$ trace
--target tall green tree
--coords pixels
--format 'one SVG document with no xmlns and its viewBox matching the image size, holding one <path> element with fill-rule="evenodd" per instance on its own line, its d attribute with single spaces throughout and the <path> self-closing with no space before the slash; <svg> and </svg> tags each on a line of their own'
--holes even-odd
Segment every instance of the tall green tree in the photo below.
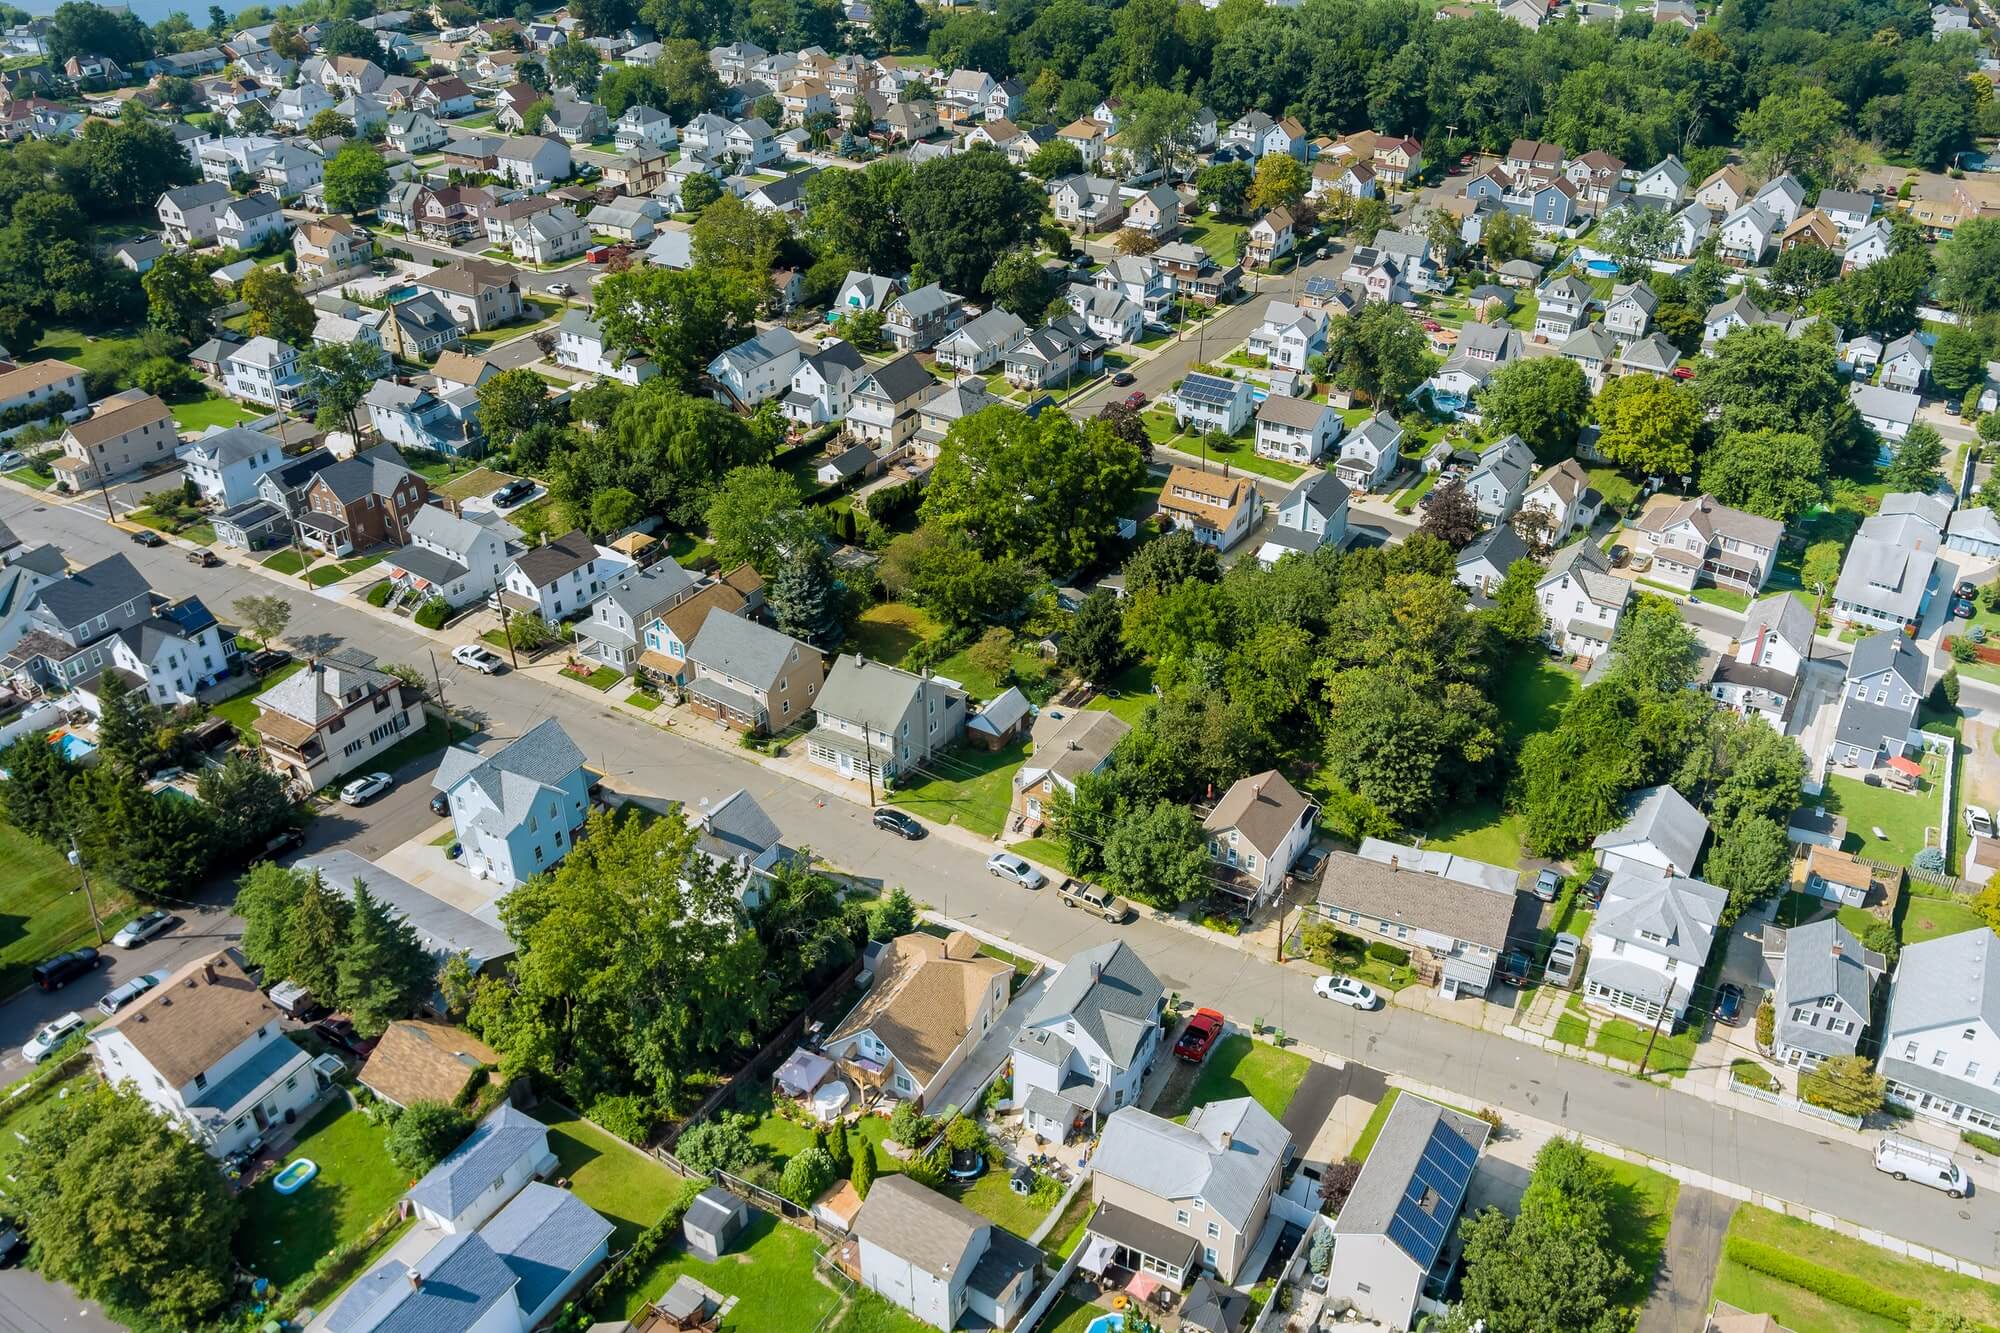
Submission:
<svg viewBox="0 0 2000 1333">
<path fill-rule="evenodd" d="M 1426 378 L 1434 363 L 1424 332 L 1408 311 L 1391 302 L 1371 302 L 1354 314 L 1336 322 L 1329 340 L 1326 361 L 1338 386 L 1363 393 L 1380 408 L 1398 404 Z"/>
<path fill-rule="evenodd" d="M 323 428 L 344 430 L 352 437 L 359 438 L 358 411 L 363 401 L 386 367 L 386 359 L 379 348 L 364 342 L 345 343 L 315 342 L 306 348 L 300 367 L 318 400 L 317 421 Z"/>
<path fill-rule="evenodd" d="M 84 771 L 66 758 L 45 732 L 29 732 L 0 749 L 0 767 L 8 771 L 8 780 L 0 783 L 0 818 L 53 847 L 67 851 L 71 836 L 83 832 L 75 788 Z"/>
<path fill-rule="evenodd" d="M 265 964 L 271 975 L 297 982 L 323 1003 L 340 995 L 341 958 L 348 934 L 352 906 L 315 871 L 300 888 L 286 911 L 274 957 Z"/>
<path fill-rule="evenodd" d="M 1200 826 L 1189 809 L 1177 803 L 1162 801 L 1147 809 L 1125 811 L 1112 828 L 1102 850 L 1102 878 L 1111 888 L 1168 909 L 1203 895 L 1209 890 L 1208 862 Z"/>
<path fill-rule="evenodd" d="M 1483 1325 L 1491 1333 L 1516 1333 L 1560 1329 L 1570 1333 L 1626 1333 L 1632 1317 L 1618 1302 L 1631 1270 L 1618 1251 L 1613 1229 L 1613 1184 L 1607 1171 L 1574 1140 L 1557 1137 L 1540 1149 L 1518 1212 L 1512 1219 L 1490 1206 L 1461 1223 L 1465 1246 L 1461 1301 L 1446 1322 L 1452 1333 Z"/>
<path fill-rule="evenodd" d="M 1678 382 L 1646 375 L 1627 375 L 1611 378 L 1597 397 L 1594 410 L 1601 429 L 1597 448 L 1620 465 L 1644 475 L 1689 476 L 1695 469 L 1695 446 L 1703 427 L 1702 409 L 1691 393 Z"/>
<path fill-rule="evenodd" d="M 1962 220 L 1949 238 L 1939 243 L 1935 249 L 1936 285 L 1938 296 L 1960 315 L 1977 316 L 2000 310 L 2000 218 L 1976 217 Z"/>
<path fill-rule="evenodd" d="M 211 326 L 212 313 L 224 300 L 221 288 L 183 252 L 170 250 L 160 256 L 140 281 L 147 297 L 147 319 L 152 326 L 190 343 L 206 337 Z"/>
<path fill-rule="evenodd" d="M 984 277 L 1002 254 L 1030 240 L 1044 204 L 1041 194 L 1021 178 L 1003 154 L 986 147 L 933 159 L 915 168 L 901 194 L 901 207 L 913 262 L 922 278 L 942 283 L 947 289 L 961 293 L 982 292 Z"/>
<path fill-rule="evenodd" d="M 236 855 L 253 853 L 298 817 L 280 774 L 247 756 L 233 753 L 222 765 L 203 768 L 196 783 L 199 799 L 213 811 L 216 847 Z"/>
<path fill-rule="evenodd" d="M 1721 924 L 1730 925 L 1752 906 L 1780 892 L 1786 884 L 1790 867 L 1790 849 L 1782 822 L 1745 812 L 1720 831 L 1704 865 L 1704 878 L 1729 892 L 1729 897 L 1722 911 Z"/>
<path fill-rule="evenodd" d="M 845 601 L 824 543 L 813 541 L 801 544 L 781 557 L 767 594 L 778 628 L 784 633 L 826 650 L 837 646 L 846 636 Z"/>
<path fill-rule="evenodd" d="M 698 270 L 678 271 L 650 265 L 638 265 L 606 275 L 595 287 L 594 311 L 608 342 L 623 351 L 645 353 L 661 368 L 660 380 L 669 388 L 691 386 L 718 354 L 755 333 L 754 318 L 760 301 L 756 290 L 722 274 Z"/>
<path fill-rule="evenodd" d="M 1553 462 L 1571 456 L 1590 406 L 1590 390 L 1580 367 L 1568 357 L 1540 357 L 1515 360 L 1497 369 L 1478 398 L 1482 423 L 1498 435 L 1518 434 L 1542 462 Z"/>
<path fill-rule="evenodd" d="M 1935 427 L 1926 422 L 1918 422 L 1911 426 L 1904 439 L 1898 443 L 1894 456 L 1884 472 L 1884 479 L 1894 491 L 1928 493 L 1942 481 L 1941 467 L 1944 451 L 1943 441 Z"/>
<path fill-rule="evenodd" d="M 824 508 L 807 508 L 797 483 L 787 474 L 763 463 L 730 470 L 721 480 L 703 516 L 718 560 L 725 569 L 748 562 L 768 579 L 774 576 L 787 552 L 823 538 L 827 530 Z"/>
<path fill-rule="evenodd" d="M 247 327 L 252 336 L 268 336 L 295 346 L 308 345 L 317 317 L 312 306 L 299 291 L 292 277 L 278 266 L 255 268 L 240 284 L 239 296 L 248 308 Z"/>
<path fill-rule="evenodd" d="M 336 967 L 338 1006 L 349 1013 L 358 1033 L 368 1037 L 379 1035 L 393 1019 L 409 1016 L 434 991 L 437 967 L 412 926 L 375 897 L 362 879 L 355 880 L 346 929 Z"/>
<path fill-rule="evenodd" d="M 374 210 L 388 193 L 389 181 L 386 164 L 380 151 L 371 144 L 357 140 L 344 144 L 324 168 L 323 189 L 327 207 L 331 211 L 352 215 Z"/>
<path fill-rule="evenodd" d="M 1818 439 L 1807 433 L 1767 428 L 1725 433 L 1703 457 L 1700 470 L 1701 487 L 1723 503 L 1787 523 L 1824 499 L 1827 489 L 1824 451 Z"/>
</svg>

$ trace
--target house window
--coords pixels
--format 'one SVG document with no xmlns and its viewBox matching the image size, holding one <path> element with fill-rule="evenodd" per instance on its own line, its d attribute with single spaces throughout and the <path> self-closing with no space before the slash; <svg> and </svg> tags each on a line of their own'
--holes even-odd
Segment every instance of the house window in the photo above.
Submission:
<svg viewBox="0 0 2000 1333">
<path fill-rule="evenodd" d="M 1220 1239 L 1220 1227 L 1218 1222 L 1211 1221 L 1207 1224 L 1206 1233 L 1209 1239 Z"/>
<path fill-rule="evenodd" d="M 1945 1062 L 1945 1052 L 1940 1048 L 1935 1051 L 1931 1062 L 1933 1067 L 1941 1067 Z"/>
<path fill-rule="evenodd" d="M 1184 1227 L 1189 1225 L 1190 1221 L 1190 1215 L 1187 1209 L 1176 1209 L 1176 1224 Z"/>
<path fill-rule="evenodd" d="M 194 1078 L 193 1082 L 194 1086 L 197 1090 L 205 1090 L 207 1086 L 207 1078 L 205 1073 L 197 1073 Z"/>
</svg>

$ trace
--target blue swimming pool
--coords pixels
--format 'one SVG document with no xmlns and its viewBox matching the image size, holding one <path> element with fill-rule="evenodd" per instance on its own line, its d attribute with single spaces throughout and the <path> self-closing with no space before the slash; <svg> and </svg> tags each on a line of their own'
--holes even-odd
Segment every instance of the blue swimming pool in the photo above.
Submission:
<svg viewBox="0 0 2000 1333">
<path fill-rule="evenodd" d="M 1106 1314 L 1095 1319 L 1087 1326 L 1086 1333 L 1121 1333 L 1124 1328 L 1124 1318 L 1122 1314 Z"/>
<path fill-rule="evenodd" d="M 1599 259 L 1588 260 L 1585 266 L 1590 273 L 1600 276 L 1614 276 L 1620 272 L 1620 265 L 1614 261 Z"/>
<path fill-rule="evenodd" d="M 390 304 L 395 304 L 413 297 L 418 294 L 419 289 L 413 284 L 392 289 L 385 293 L 386 298 Z"/>
<path fill-rule="evenodd" d="M 86 739 L 74 733 L 64 732 L 55 741 L 65 759 L 73 763 L 81 761 L 96 751 L 97 747 Z"/>
</svg>

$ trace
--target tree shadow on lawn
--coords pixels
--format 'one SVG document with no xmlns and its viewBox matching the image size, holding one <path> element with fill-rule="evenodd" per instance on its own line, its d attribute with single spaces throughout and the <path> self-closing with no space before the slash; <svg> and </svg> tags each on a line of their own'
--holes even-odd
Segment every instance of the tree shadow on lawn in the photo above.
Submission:
<svg viewBox="0 0 2000 1333">
<path fill-rule="evenodd" d="M 235 1237 L 234 1250 L 246 1269 L 282 1290 L 314 1268 L 323 1257 L 344 1241 L 340 1225 L 344 1201 L 351 1187 L 325 1178 L 323 1172 L 292 1195 L 280 1195 L 270 1183 L 275 1167 L 245 1194 L 244 1220 Z"/>
</svg>

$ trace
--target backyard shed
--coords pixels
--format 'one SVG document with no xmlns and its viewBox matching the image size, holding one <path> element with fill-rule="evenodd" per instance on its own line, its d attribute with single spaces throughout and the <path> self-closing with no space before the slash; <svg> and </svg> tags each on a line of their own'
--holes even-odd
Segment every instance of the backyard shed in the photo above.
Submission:
<svg viewBox="0 0 2000 1333">
<path fill-rule="evenodd" d="M 718 1186 L 712 1186 L 699 1193 L 690 1205 L 683 1223 L 684 1238 L 691 1252 L 708 1263 L 717 1261 L 748 1223 L 748 1207 L 739 1197 Z"/>
</svg>

